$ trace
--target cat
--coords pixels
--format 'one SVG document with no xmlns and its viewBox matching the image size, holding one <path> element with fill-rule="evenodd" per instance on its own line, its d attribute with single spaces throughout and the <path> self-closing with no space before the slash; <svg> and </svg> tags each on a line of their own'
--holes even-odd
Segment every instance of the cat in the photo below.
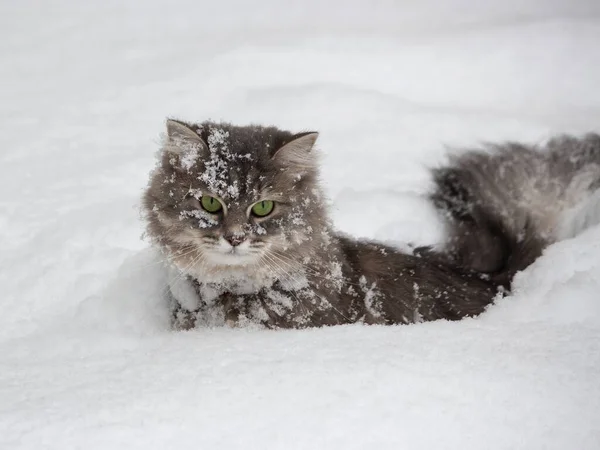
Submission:
<svg viewBox="0 0 600 450">
<path fill-rule="evenodd" d="M 272 127 L 244 126 L 210 122 L 195 124 L 168 119 L 165 139 L 143 200 L 148 237 L 167 257 L 171 274 L 169 286 L 174 329 L 187 329 L 202 325 L 257 326 L 269 328 L 301 328 L 354 323 L 377 324 L 404 324 L 441 319 L 455 320 L 480 314 L 502 291 L 509 288 L 512 275 L 532 263 L 552 240 L 542 202 L 538 211 L 527 206 L 526 202 L 559 198 L 568 206 L 585 197 L 561 188 L 580 183 L 582 192 L 592 191 L 599 179 L 595 161 L 599 159 L 600 149 L 593 137 L 583 141 L 565 139 L 551 144 L 549 155 L 515 144 L 497 148 L 494 153 L 472 152 L 456 157 L 448 166 L 433 171 L 436 188 L 430 198 L 447 219 L 450 237 L 445 249 L 420 248 L 410 255 L 382 243 L 354 239 L 334 231 L 319 180 L 318 155 L 314 147 L 319 133 L 307 132 L 295 134 Z M 529 197 L 521 193 L 525 184 L 548 193 Z M 570 150 L 589 140 L 592 150 Z M 536 187 L 533 175 L 549 176 Z"/>
</svg>

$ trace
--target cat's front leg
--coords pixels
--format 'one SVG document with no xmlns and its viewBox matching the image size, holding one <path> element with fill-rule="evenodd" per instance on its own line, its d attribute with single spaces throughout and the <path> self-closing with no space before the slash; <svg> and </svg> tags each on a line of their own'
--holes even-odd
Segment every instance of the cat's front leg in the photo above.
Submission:
<svg viewBox="0 0 600 450">
<path fill-rule="evenodd" d="M 224 293 L 218 298 L 221 305 L 224 316 L 224 324 L 233 328 L 243 327 L 257 328 L 278 328 L 277 317 L 269 307 L 265 300 L 265 296 L 263 292 L 248 294 L 241 294 Z"/>
<path fill-rule="evenodd" d="M 314 322 L 320 325 L 330 325 L 339 323 L 336 319 L 332 320 L 329 314 L 321 310 L 315 315 L 314 304 L 310 302 L 319 297 L 314 295 L 307 289 L 296 291 L 285 290 L 278 285 L 274 285 L 255 293 L 239 295 L 233 294 L 225 294 L 220 297 L 223 307 L 225 324 L 231 327 L 253 327 L 275 329 L 282 329 L 305 328 Z"/>
<path fill-rule="evenodd" d="M 171 327 L 176 330 L 188 330 L 195 327 L 202 308 L 203 303 L 198 291 L 194 280 L 190 276 L 182 275 L 175 267 L 169 267 L 168 272 L 168 293 L 170 302 L 171 316 Z"/>
</svg>

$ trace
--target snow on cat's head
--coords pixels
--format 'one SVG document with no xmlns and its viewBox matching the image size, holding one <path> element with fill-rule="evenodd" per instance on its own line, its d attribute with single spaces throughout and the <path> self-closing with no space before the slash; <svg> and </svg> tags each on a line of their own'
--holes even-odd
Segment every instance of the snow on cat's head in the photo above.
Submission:
<svg viewBox="0 0 600 450">
<path fill-rule="evenodd" d="M 317 181 L 318 170 L 316 157 L 313 146 L 319 134 L 312 132 L 295 134 L 272 127 L 247 126 L 242 128 L 228 124 L 207 122 L 197 125 L 167 120 L 167 133 L 143 200 L 144 208 L 148 224 L 147 231 L 154 244 L 159 245 L 175 265 L 186 274 L 202 279 L 217 274 L 221 277 L 231 275 L 248 276 L 257 270 L 290 273 L 312 250 L 313 235 L 324 232 L 326 218 Z"/>
</svg>

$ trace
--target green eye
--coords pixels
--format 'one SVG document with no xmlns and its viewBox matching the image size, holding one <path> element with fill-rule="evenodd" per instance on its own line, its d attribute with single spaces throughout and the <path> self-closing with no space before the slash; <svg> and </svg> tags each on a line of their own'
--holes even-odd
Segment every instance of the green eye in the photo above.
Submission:
<svg viewBox="0 0 600 450">
<path fill-rule="evenodd" d="M 253 205 L 251 210 L 254 215 L 260 217 L 264 217 L 268 215 L 273 211 L 274 207 L 274 202 L 270 200 L 264 200 Z"/>
<path fill-rule="evenodd" d="M 207 212 L 214 213 L 221 211 L 223 207 L 219 200 L 213 197 L 209 196 L 202 196 L 201 199 L 201 205 Z"/>
</svg>

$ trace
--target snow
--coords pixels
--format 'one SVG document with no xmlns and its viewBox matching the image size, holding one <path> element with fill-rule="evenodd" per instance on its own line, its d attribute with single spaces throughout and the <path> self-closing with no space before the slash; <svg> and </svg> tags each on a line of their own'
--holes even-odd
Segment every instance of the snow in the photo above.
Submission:
<svg viewBox="0 0 600 450">
<path fill-rule="evenodd" d="M 296 131 L 318 130 L 325 184 L 337 227 L 354 235 L 389 240 L 402 246 L 439 243 L 443 230 L 433 210 L 420 196 L 429 188 L 428 166 L 442 164 L 448 148 L 504 139 L 542 142 L 555 133 L 597 131 L 600 120 L 600 4 L 591 0 L 513 0 L 492 3 L 461 0 L 299 2 L 287 5 L 273 0 L 257 2 L 125 2 L 25 1 L 0 3 L 0 120 L 0 304 L 0 449 L 224 448 L 596 449 L 600 447 L 600 227 L 593 227 L 550 247 L 538 261 L 516 277 L 514 293 L 475 319 L 389 327 L 359 325 L 300 331 L 274 331 L 220 328 L 171 333 L 163 297 L 168 277 L 158 256 L 143 239 L 138 204 L 169 116 L 201 121 L 207 119 L 276 125 Z M 588 227 L 591 214 L 579 212 L 578 223 L 564 233 Z"/>
</svg>

